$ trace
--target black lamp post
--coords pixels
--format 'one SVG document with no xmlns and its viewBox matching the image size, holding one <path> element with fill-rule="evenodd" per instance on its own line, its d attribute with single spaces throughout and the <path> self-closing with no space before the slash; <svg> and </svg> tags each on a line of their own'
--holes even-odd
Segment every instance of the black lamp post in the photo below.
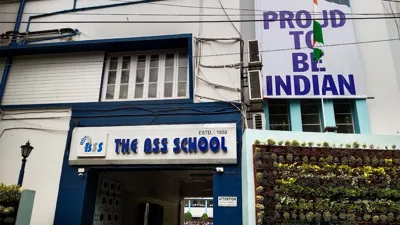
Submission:
<svg viewBox="0 0 400 225">
<path fill-rule="evenodd" d="M 21 188 L 23 182 L 25 166 L 27 161 L 26 158 L 28 158 L 30 154 L 34 148 L 31 146 L 29 140 L 26 144 L 21 146 L 21 152 L 22 158 L 23 156 L 21 168 L 18 180 L 18 184 Z"/>
</svg>

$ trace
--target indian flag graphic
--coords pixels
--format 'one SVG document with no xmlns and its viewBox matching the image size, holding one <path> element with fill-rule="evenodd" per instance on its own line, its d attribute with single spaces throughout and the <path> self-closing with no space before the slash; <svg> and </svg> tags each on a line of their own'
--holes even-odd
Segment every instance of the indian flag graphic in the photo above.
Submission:
<svg viewBox="0 0 400 225">
<path fill-rule="evenodd" d="M 318 16 L 319 16 L 323 15 L 321 14 L 318 6 L 318 0 L 313 0 L 314 2 L 313 24 L 313 58 L 314 62 L 317 62 L 321 59 L 324 54 L 322 47 L 323 47 L 324 43 L 323 38 L 322 27 L 319 21 L 317 20 Z"/>
<path fill-rule="evenodd" d="M 345 5 L 349 7 L 350 7 L 350 3 L 349 0 L 326 0 L 329 2 L 335 3 L 341 5 Z"/>
</svg>

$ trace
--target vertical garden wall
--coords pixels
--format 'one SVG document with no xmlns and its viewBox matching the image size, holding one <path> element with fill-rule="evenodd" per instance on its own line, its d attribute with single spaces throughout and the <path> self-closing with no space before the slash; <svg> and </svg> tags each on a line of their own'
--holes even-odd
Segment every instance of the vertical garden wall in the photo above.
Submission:
<svg viewBox="0 0 400 225">
<path fill-rule="evenodd" d="M 379 150 L 372 145 L 361 145 L 356 143 L 332 146 L 327 142 L 315 144 L 311 142 L 301 144 L 297 141 L 280 141 L 276 143 L 273 139 L 264 144 L 256 141 L 253 146 L 253 156 L 256 210 L 256 221 L 257 225 L 271 224 L 400 224 L 400 152 L 395 145 Z"/>
</svg>

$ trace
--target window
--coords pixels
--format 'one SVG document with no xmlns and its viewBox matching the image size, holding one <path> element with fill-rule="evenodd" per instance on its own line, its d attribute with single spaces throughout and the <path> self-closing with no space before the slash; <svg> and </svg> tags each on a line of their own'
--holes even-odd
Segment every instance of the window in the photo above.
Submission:
<svg viewBox="0 0 400 225">
<path fill-rule="evenodd" d="M 272 100 L 268 100 L 269 120 L 270 124 L 270 130 L 284 130 L 288 131 L 290 130 L 289 117 L 288 100 L 273 99 Z"/>
<path fill-rule="evenodd" d="M 208 207 L 213 207 L 213 200 L 208 200 L 207 203 L 208 203 Z"/>
<path fill-rule="evenodd" d="M 189 94 L 188 53 L 182 53 L 150 54 L 126 55 L 112 56 L 107 59 L 105 73 L 102 101 L 128 100 L 145 100 L 168 99 L 187 98 Z"/>
<path fill-rule="evenodd" d="M 334 110 L 336 125 L 337 127 L 338 125 L 338 133 L 354 133 L 354 128 L 351 108 L 352 108 L 351 102 L 348 100 L 333 100 Z"/>
<path fill-rule="evenodd" d="M 189 201 L 191 200 L 185 200 L 185 207 L 189 207 Z"/>
<path fill-rule="evenodd" d="M 300 101 L 301 107 L 302 127 L 304 132 L 321 132 L 321 128 L 320 107 L 320 101 L 318 100 L 311 99 L 309 100 L 302 100 Z"/>
</svg>

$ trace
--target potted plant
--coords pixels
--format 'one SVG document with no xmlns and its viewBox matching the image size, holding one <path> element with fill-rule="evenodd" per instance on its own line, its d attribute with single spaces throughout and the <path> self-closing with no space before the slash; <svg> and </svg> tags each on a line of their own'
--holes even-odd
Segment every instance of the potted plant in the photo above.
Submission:
<svg viewBox="0 0 400 225">
<path fill-rule="evenodd" d="M 371 220 L 371 215 L 369 214 L 364 214 L 363 219 L 364 222 L 370 222 Z"/>
<path fill-rule="evenodd" d="M 283 219 L 287 221 L 291 220 L 290 219 L 290 214 L 288 212 L 284 212 L 283 215 Z"/>
<path fill-rule="evenodd" d="M 292 211 L 291 214 L 291 219 L 296 221 L 297 219 L 297 213 L 294 211 Z"/>
<path fill-rule="evenodd" d="M 314 213 L 313 212 L 309 212 L 306 214 L 306 218 L 307 222 L 311 223 L 312 221 L 313 223 L 314 217 Z"/>
<path fill-rule="evenodd" d="M 305 222 L 306 221 L 306 217 L 304 213 L 301 212 L 299 215 L 299 218 L 301 222 Z"/>
<path fill-rule="evenodd" d="M 259 195 L 256 196 L 256 201 L 258 204 L 262 204 L 264 201 L 264 197 Z"/>
<path fill-rule="evenodd" d="M 268 139 L 267 142 L 268 145 L 272 146 L 276 144 L 275 140 L 271 139 Z"/>
<path fill-rule="evenodd" d="M 380 217 L 376 215 L 372 217 L 372 221 L 375 225 L 376 224 L 378 223 L 380 218 L 378 218 Z"/>
<path fill-rule="evenodd" d="M 282 141 L 278 141 L 278 145 L 281 146 L 283 145 L 284 141 L 280 140 Z"/>
<path fill-rule="evenodd" d="M 329 223 L 331 221 L 332 217 L 331 213 L 328 211 L 327 211 L 323 213 L 323 218 L 325 222 Z"/>
<path fill-rule="evenodd" d="M 383 214 L 379 216 L 380 219 L 383 224 L 385 224 L 387 221 L 387 216 L 384 214 Z"/>
<path fill-rule="evenodd" d="M 318 224 L 319 222 L 320 224 L 322 217 L 321 213 L 317 212 L 316 214 L 315 212 L 314 218 L 315 216 L 315 220 Z"/>
<path fill-rule="evenodd" d="M 388 212 L 387 217 L 388 222 L 392 223 L 394 221 L 395 217 L 393 213 L 389 213 Z"/>
</svg>

